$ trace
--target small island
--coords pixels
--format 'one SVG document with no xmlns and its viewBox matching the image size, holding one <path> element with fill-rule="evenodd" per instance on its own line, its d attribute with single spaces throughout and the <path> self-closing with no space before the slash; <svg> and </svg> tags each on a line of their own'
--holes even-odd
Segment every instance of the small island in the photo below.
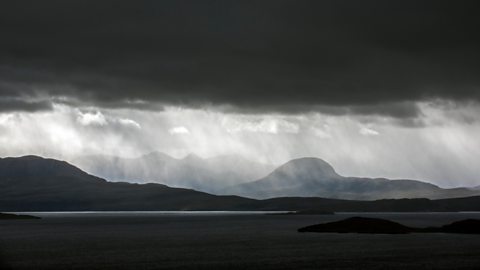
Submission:
<svg viewBox="0 0 480 270">
<path fill-rule="evenodd" d="M 29 215 L 22 215 L 14 214 L 4 213 L 0 213 L 0 220 L 10 220 L 27 219 L 40 219 L 40 217 L 33 216 Z"/>
<path fill-rule="evenodd" d="M 408 227 L 392 221 L 381 219 L 373 218 L 357 217 L 353 217 L 344 220 L 314 225 L 298 229 L 299 232 L 311 232 L 334 233 L 368 233 L 372 234 L 376 233 L 381 234 L 403 234 L 411 232 L 412 228 Z"/>
<path fill-rule="evenodd" d="M 419 233 L 448 233 L 471 234 L 480 234 L 480 220 L 474 219 L 461 220 L 441 227 L 416 228 L 403 225 L 399 223 L 388 220 L 376 218 L 356 217 L 352 217 L 343 220 L 309 226 L 298 229 L 298 232 L 334 233 L 354 233 L 377 234 L 396 234 Z"/>
</svg>

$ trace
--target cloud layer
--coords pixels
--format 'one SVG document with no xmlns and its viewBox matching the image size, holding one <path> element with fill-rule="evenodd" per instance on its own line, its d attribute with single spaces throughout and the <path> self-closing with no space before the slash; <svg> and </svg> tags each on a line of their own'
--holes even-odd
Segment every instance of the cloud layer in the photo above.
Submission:
<svg viewBox="0 0 480 270">
<path fill-rule="evenodd" d="M 214 105 L 228 110 L 254 113 L 271 112 L 290 113 L 316 111 L 332 114 L 349 114 L 388 115 L 397 118 L 411 118 L 419 115 L 416 101 L 435 99 L 462 101 L 478 101 L 480 97 L 480 50 L 478 1 L 353 1 L 125 1 L 27 1 L 2 2 L 0 10 L 2 41 L 0 45 L 0 105 L 2 111 L 31 111 L 52 109 L 52 102 L 108 108 L 128 108 L 157 109 L 164 105 L 198 107 Z"/>
</svg>

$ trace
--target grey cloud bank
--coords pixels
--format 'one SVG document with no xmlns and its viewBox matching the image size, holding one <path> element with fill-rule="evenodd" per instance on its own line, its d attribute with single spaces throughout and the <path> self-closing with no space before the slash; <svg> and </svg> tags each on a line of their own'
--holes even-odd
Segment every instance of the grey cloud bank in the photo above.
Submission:
<svg viewBox="0 0 480 270">
<path fill-rule="evenodd" d="M 214 105 L 228 107 L 235 111 L 296 113 L 314 111 L 335 114 L 377 114 L 403 118 L 413 118 L 420 113 L 414 102 L 438 98 L 460 102 L 479 100 L 480 40 L 477 30 L 480 26 L 478 1 L 203 1 L 47 1 L 7 1 L 0 6 L 0 31 L 2 35 L 0 46 L 0 101 L 3 111 L 24 110 L 29 111 L 50 109 L 48 102 L 61 102 L 101 107 L 160 108 L 154 104 L 198 107 Z M 39 103 L 11 102 L 23 97 L 46 99 Z"/>
</svg>

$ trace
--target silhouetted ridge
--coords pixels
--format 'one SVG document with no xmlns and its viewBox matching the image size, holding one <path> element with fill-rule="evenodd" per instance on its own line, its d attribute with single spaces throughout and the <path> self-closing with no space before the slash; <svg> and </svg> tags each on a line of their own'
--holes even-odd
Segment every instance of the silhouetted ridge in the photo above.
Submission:
<svg viewBox="0 0 480 270">
<path fill-rule="evenodd" d="M 29 155 L 16 158 L 11 158 L 11 157 L 0 159 L 0 177 L 7 179 L 13 178 L 32 181 L 36 179 L 41 179 L 47 177 L 61 176 L 78 177 L 86 177 L 88 174 L 74 166 L 64 161 L 40 157 L 38 156 Z"/>
<path fill-rule="evenodd" d="M 451 223 L 453 224 L 446 225 L 441 228 L 443 232 L 455 233 L 474 234 L 480 234 L 480 220 L 476 219 L 466 219 L 468 220 L 464 220 Z"/>
<path fill-rule="evenodd" d="M 88 174 L 64 161 L 31 156 L 24 157 L 0 159 L 0 211 L 12 212 L 17 211 L 77 211 L 88 210 L 92 211 L 111 210 L 207 210 L 242 209 L 246 208 L 243 204 L 248 205 L 251 200 L 234 196 L 218 196 L 186 189 L 172 188 L 159 184 L 147 184 L 143 185 L 120 182 L 113 183 L 92 175 Z"/>
</svg>

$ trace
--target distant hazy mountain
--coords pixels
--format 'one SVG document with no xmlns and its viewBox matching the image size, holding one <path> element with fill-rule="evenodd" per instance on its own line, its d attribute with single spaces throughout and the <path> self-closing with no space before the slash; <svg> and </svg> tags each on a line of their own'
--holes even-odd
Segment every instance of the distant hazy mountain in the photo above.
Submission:
<svg viewBox="0 0 480 270">
<path fill-rule="evenodd" d="M 215 193 L 230 186 L 251 181 L 265 176 L 273 170 L 274 166 L 249 161 L 241 157 L 233 155 L 213 157 L 214 158 L 202 158 L 192 154 L 182 159 L 176 159 L 163 153 L 158 152 L 154 152 L 137 158 L 123 158 L 101 155 L 84 157 L 71 161 L 77 166 L 90 173 L 112 181 L 123 181 L 139 183 L 143 183 L 152 182 L 165 184 L 171 186 L 189 188 L 211 193 Z"/>
<path fill-rule="evenodd" d="M 469 189 L 476 190 L 480 190 L 480 186 L 476 186 Z"/>
<path fill-rule="evenodd" d="M 232 194 L 261 199 L 277 197 L 316 197 L 367 200 L 394 198 L 429 198 L 433 199 L 472 196 L 479 193 L 466 188 L 444 189 L 431 184 L 413 180 L 391 180 L 380 178 L 373 179 L 367 178 L 344 177 L 336 173 L 333 167 L 323 160 L 316 158 L 302 158 L 290 161 L 275 170 L 267 176 L 259 180 L 252 182 L 238 185 L 224 190 L 224 194 Z"/>
<path fill-rule="evenodd" d="M 66 162 L 52 159 L 46 159 L 35 156 L 26 156 L 18 158 L 6 158 L 0 159 L 0 211 L 49 211 L 92 210 L 207 210 L 244 209 L 244 204 L 248 204 L 254 200 L 231 196 L 217 196 L 187 189 L 173 188 L 158 184 L 146 184 L 114 183 L 88 174 Z"/>
<path fill-rule="evenodd" d="M 414 211 L 480 211 L 480 196 L 464 198 L 436 200 L 420 199 L 361 201 L 315 198 L 302 198 L 296 197 L 261 200 L 250 199 L 234 196 L 218 196 L 181 188 L 171 188 L 167 186 L 158 184 L 135 184 L 119 182 L 110 182 L 88 174 L 66 162 L 52 159 L 46 159 L 34 156 L 27 156 L 16 158 L 0 158 L 0 212 L 27 211 L 75 211 L 166 210 L 273 210 L 322 212 L 333 211 L 359 211 L 363 212 Z M 319 161 L 321 168 L 328 169 L 327 164 Z M 325 170 L 324 174 L 332 176 L 332 170 Z"/>
</svg>

